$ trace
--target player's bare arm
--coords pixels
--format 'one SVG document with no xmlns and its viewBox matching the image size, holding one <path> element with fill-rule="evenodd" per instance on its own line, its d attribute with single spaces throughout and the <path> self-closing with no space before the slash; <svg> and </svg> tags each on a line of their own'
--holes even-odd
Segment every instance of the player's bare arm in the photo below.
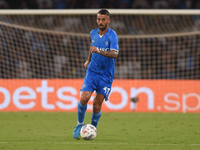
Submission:
<svg viewBox="0 0 200 150">
<path fill-rule="evenodd" d="M 89 53 L 87 61 L 84 63 L 84 65 L 86 71 L 87 67 L 89 64 L 90 63 L 92 54 L 90 50 Z"/>
<path fill-rule="evenodd" d="M 95 46 L 92 46 L 90 50 L 91 53 L 94 53 L 95 52 L 102 55 L 106 57 L 115 58 L 117 58 L 118 54 L 118 51 L 114 50 L 106 51 L 102 51 L 98 50 Z"/>
<path fill-rule="evenodd" d="M 111 51 L 99 51 L 99 55 L 100 54 L 107 57 L 113 58 L 117 58 L 118 54 L 118 51 L 114 50 L 109 50 Z"/>
</svg>

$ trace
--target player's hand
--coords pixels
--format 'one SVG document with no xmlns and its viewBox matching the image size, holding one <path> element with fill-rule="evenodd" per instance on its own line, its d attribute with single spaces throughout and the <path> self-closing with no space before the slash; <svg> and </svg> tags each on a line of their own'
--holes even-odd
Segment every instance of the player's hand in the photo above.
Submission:
<svg viewBox="0 0 200 150">
<path fill-rule="evenodd" d="M 95 53 L 95 52 L 99 54 L 101 52 L 94 46 L 93 45 L 90 49 L 91 53 Z"/>
<path fill-rule="evenodd" d="M 90 61 L 88 59 L 84 64 L 85 70 L 87 70 L 87 66 L 89 65 Z"/>
</svg>

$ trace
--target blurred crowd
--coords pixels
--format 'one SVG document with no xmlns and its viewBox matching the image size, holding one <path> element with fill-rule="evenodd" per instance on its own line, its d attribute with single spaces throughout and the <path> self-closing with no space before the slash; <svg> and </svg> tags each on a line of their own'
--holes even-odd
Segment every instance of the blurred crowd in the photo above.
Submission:
<svg viewBox="0 0 200 150">
<path fill-rule="evenodd" d="M 129 79 L 200 79 L 200 49 L 199 45 L 200 41 L 200 35 L 190 35 L 188 36 L 167 37 L 149 38 L 141 38 L 133 39 L 135 38 L 129 39 L 120 39 L 120 47 L 121 49 L 116 66 L 116 78 Z"/>
<path fill-rule="evenodd" d="M 129 9 L 133 8 L 134 9 L 185 9 L 198 9 L 200 8 L 200 4 L 199 0 L 0 0 L 0 9 L 85 9 L 94 8 L 92 9 L 98 8 Z"/>
<path fill-rule="evenodd" d="M 33 31 L 16 28 L 8 27 L 0 24 L 0 30 L 1 34 L 0 39 L 0 78 L 84 78 L 85 74 L 85 70 L 83 66 L 84 63 L 87 58 L 90 45 L 90 36 L 80 36 L 71 34 L 51 33 Z M 138 38 L 123 38 L 119 38 L 120 51 L 116 63 L 116 67 L 115 78 L 122 79 L 200 79 L 200 35 L 196 34 L 192 34 L 190 35 L 158 37 Z"/>
</svg>

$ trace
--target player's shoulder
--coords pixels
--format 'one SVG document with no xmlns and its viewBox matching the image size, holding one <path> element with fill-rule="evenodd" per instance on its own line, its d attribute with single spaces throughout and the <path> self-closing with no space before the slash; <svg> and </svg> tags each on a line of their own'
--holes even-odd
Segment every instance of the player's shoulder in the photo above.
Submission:
<svg viewBox="0 0 200 150">
<path fill-rule="evenodd" d="M 117 33 L 113 30 L 114 29 L 109 28 L 108 36 L 113 37 L 118 37 Z"/>
<path fill-rule="evenodd" d="M 90 35 L 92 35 L 98 33 L 98 28 L 91 30 Z"/>
<path fill-rule="evenodd" d="M 114 30 L 110 28 L 110 34 L 112 34 L 117 35 L 117 34 Z"/>
</svg>

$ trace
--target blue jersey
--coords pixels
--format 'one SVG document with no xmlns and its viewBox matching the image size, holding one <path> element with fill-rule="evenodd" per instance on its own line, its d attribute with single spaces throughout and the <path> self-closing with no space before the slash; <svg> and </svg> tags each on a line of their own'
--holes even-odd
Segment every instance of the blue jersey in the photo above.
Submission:
<svg viewBox="0 0 200 150">
<path fill-rule="evenodd" d="M 91 62 L 89 64 L 87 68 L 88 70 L 86 71 L 95 73 L 103 80 L 110 83 L 113 82 L 114 79 L 115 65 L 116 58 L 112 58 L 106 57 L 100 54 L 94 53 L 93 53 L 91 58 Z M 102 36 L 99 35 L 99 28 L 92 30 L 90 33 L 92 45 L 93 46 L 97 47 L 98 50 L 103 51 L 107 51 L 114 50 L 118 51 L 119 50 L 118 41 L 118 37 L 115 31 L 109 28 L 108 29 L 106 33 Z"/>
</svg>

